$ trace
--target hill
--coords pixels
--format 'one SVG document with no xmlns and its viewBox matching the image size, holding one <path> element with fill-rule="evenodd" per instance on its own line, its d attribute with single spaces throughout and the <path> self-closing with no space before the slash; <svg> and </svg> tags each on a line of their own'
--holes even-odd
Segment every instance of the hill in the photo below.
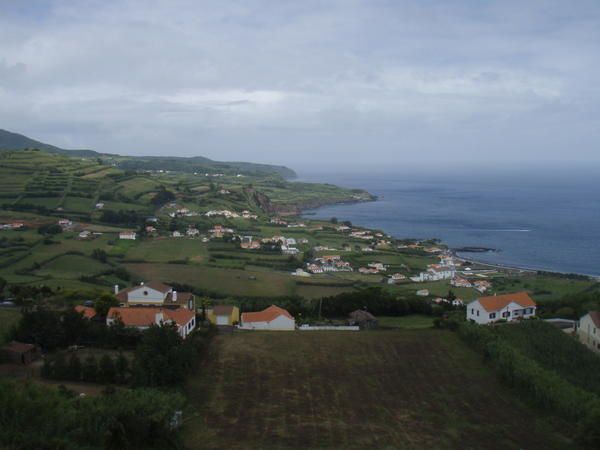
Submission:
<svg viewBox="0 0 600 450">
<path fill-rule="evenodd" d="M 69 150 L 35 140 L 21 134 L 0 129 L 0 152 L 4 151 L 28 149 L 37 149 L 46 151 L 50 153 L 69 156 L 86 157 L 94 157 L 106 159 L 125 170 L 156 170 L 190 172 L 224 172 L 228 173 L 241 172 L 247 174 L 272 174 L 280 176 L 286 179 L 296 178 L 296 173 L 290 168 L 283 166 L 245 162 L 225 162 L 215 161 L 202 156 L 184 157 L 124 156 L 97 152 L 92 150 L 80 149 Z"/>
</svg>

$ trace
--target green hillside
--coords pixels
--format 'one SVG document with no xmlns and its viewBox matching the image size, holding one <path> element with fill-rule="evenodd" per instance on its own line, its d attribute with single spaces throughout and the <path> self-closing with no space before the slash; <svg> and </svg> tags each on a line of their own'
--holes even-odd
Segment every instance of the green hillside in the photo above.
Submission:
<svg viewBox="0 0 600 450">
<path fill-rule="evenodd" d="M 219 162 L 201 156 L 187 157 L 160 157 L 148 156 L 134 157 L 100 153 L 92 150 L 69 150 L 61 148 L 35 140 L 23 135 L 0 129 L 0 152 L 4 151 L 28 149 L 37 149 L 56 154 L 61 154 L 66 156 L 95 157 L 102 158 L 111 164 L 125 170 L 168 171 L 191 172 L 202 172 L 236 174 L 240 172 L 247 174 L 266 174 L 277 175 L 287 179 L 295 178 L 296 174 L 292 169 L 282 166 L 244 162 Z"/>
</svg>

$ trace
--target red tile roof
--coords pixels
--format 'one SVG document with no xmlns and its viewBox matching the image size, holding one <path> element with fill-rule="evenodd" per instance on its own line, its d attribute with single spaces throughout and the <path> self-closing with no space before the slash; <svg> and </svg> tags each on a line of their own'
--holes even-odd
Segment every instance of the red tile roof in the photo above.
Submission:
<svg viewBox="0 0 600 450">
<path fill-rule="evenodd" d="M 288 318 L 294 320 L 293 316 L 286 310 L 275 305 L 272 305 L 262 311 L 258 312 L 252 312 L 242 313 L 242 323 L 255 322 L 270 322 L 280 316 L 283 315 Z"/>
<path fill-rule="evenodd" d="M 181 308 L 173 310 L 160 308 L 144 307 L 111 307 L 108 313 L 108 318 L 113 319 L 119 318 L 125 326 L 149 326 L 156 323 L 156 314 L 162 313 L 165 321 L 170 320 L 174 321 L 178 326 L 185 326 L 196 315 L 193 311 Z"/>
<path fill-rule="evenodd" d="M 489 312 L 493 312 L 501 310 L 513 302 L 518 304 L 523 307 L 535 307 L 536 303 L 531 299 L 527 292 L 520 292 L 508 294 L 484 297 L 479 298 L 478 300 L 485 310 Z"/>
<path fill-rule="evenodd" d="M 81 305 L 78 305 L 74 308 L 76 312 L 83 314 L 84 318 L 91 319 L 97 315 L 97 314 L 94 308 L 89 307 Z"/>
</svg>

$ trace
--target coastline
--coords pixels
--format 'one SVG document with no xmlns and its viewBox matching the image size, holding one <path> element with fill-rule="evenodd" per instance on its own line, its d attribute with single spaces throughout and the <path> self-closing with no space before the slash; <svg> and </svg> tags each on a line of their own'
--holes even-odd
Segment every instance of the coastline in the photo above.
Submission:
<svg viewBox="0 0 600 450">
<path fill-rule="evenodd" d="M 464 257 L 464 251 L 461 257 L 456 250 L 452 250 L 446 242 L 440 240 L 440 244 L 446 246 L 453 255 L 460 261 L 468 261 L 478 265 L 496 269 L 525 273 L 535 274 L 542 273 L 554 274 L 558 276 L 574 275 L 586 277 L 592 280 L 600 281 L 600 275 L 585 273 L 574 271 L 565 271 L 537 268 L 531 266 L 521 265 L 517 263 L 505 264 L 493 263 L 482 261 L 477 258 L 470 258 Z M 316 214 L 316 211 L 321 208 L 341 204 L 346 204 L 351 205 L 378 201 L 379 197 L 369 193 L 373 198 L 369 200 L 355 200 L 341 201 L 330 203 L 325 203 L 315 207 L 311 206 L 306 208 L 299 208 L 299 214 L 303 217 L 310 217 Z M 382 232 L 391 236 L 396 239 L 406 239 L 406 237 L 401 237 L 388 233 L 385 229 L 381 229 Z M 348 220 L 342 217 L 337 218 L 341 221 Z M 311 215 L 305 212 L 315 210 Z M 358 225 L 364 228 L 370 229 L 370 228 L 360 225 Z M 422 239 L 434 239 L 432 237 Z"/>
</svg>

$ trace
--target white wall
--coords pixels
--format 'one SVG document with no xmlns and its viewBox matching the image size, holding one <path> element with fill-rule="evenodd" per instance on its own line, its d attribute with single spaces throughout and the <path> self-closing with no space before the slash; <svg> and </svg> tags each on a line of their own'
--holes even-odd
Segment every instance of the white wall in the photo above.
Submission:
<svg viewBox="0 0 600 450">
<path fill-rule="evenodd" d="M 281 315 L 276 318 L 270 322 L 244 322 L 240 328 L 245 329 L 268 330 L 295 330 L 295 321 L 292 319 L 290 319 L 283 315 Z"/>
<path fill-rule="evenodd" d="M 577 331 L 580 341 L 584 344 L 589 348 L 597 352 L 600 352 L 600 328 L 597 328 L 593 322 L 589 314 L 587 314 L 580 319 L 579 324 Z"/>
<path fill-rule="evenodd" d="M 163 304 L 166 294 L 151 288 L 147 286 L 140 286 L 133 290 L 128 293 L 128 303 L 157 304 Z M 147 292 L 147 295 L 144 295 L 144 292 Z"/>
<path fill-rule="evenodd" d="M 521 314 L 520 311 L 525 309 L 527 309 L 516 303 L 512 302 L 504 308 L 495 312 L 495 316 L 494 318 L 489 317 L 493 312 L 489 312 L 485 310 L 478 300 L 477 300 L 466 305 L 467 320 L 472 320 L 479 324 L 485 324 L 498 321 L 503 319 L 507 321 L 512 321 L 521 318 L 530 318 L 535 316 L 536 307 L 526 308 L 529 309 L 533 309 L 533 312 L 526 314 Z M 503 317 L 503 313 L 507 311 L 511 314 L 507 317 Z M 519 311 L 516 314 L 515 311 Z"/>
</svg>

